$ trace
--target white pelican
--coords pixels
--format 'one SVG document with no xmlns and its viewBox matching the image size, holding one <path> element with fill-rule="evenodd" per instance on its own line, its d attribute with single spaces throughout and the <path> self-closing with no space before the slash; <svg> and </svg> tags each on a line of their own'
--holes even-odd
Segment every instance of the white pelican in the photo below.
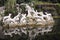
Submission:
<svg viewBox="0 0 60 40">
<path fill-rule="evenodd" d="M 47 14 L 42 16 L 45 17 L 47 22 L 47 24 L 55 23 L 54 22 L 52 15 L 49 13 L 49 14 L 46 12 L 44 13 Z"/>
<path fill-rule="evenodd" d="M 11 14 L 10 14 L 7 16 L 3 17 L 3 22 L 5 22 L 5 20 L 10 18 L 11 16 Z"/>
<path fill-rule="evenodd" d="M 20 23 L 26 23 L 26 14 L 22 14 L 22 19 L 21 17 Z"/>
<path fill-rule="evenodd" d="M 15 20 L 16 24 L 17 23 L 20 21 L 19 18 L 21 14 L 22 13 L 18 13 L 18 15 L 17 15 L 12 19 Z"/>
</svg>

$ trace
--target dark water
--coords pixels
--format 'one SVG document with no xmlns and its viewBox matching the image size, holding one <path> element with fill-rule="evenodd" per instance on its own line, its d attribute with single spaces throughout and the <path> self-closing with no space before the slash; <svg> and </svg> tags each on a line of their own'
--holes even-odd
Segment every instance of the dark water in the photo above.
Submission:
<svg viewBox="0 0 60 40">
<path fill-rule="evenodd" d="M 60 19 L 56 18 L 53 20 L 55 20 L 55 24 L 53 28 L 51 29 L 53 29 L 52 32 L 47 33 L 49 34 L 41 35 L 39 34 L 34 38 L 31 40 L 60 40 Z M 13 34 L 13 37 L 8 36 L 4 36 L 2 32 L 2 30 L 0 30 L 0 40 L 30 40 L 28 35 L 25 35 L 23 32 L 21 36 Z M 1 27 L 0 29 L 2 29 Z"/>
</svg>

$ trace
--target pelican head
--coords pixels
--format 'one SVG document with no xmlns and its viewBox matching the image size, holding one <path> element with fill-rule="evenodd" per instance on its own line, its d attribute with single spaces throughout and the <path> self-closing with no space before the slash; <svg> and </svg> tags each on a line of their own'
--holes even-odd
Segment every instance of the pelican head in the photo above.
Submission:
<svg viewBox="0 0 60 40">
<path fill-rule="evenodd" d="M 13 15 L 11 14 L 10 12 L 9 16 Z"/>
</svg>

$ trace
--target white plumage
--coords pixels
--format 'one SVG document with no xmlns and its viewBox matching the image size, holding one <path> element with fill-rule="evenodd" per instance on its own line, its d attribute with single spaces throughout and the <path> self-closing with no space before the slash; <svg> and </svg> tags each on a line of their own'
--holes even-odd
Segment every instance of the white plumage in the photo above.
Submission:
<svg viewBox="0 0 60 40">
<path fill-rule="evenodd" d="M 7 16 L 3 17 L 3 22 L 5 22 L 5 20 L 10 18 L 11 16 L 11 14 L 10 14 Z"/>
</svg>

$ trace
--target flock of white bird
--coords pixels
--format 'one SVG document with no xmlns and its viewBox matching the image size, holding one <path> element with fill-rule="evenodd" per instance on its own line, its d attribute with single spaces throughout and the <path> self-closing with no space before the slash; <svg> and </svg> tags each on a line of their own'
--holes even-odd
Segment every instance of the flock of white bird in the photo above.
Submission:
<svg viewBox="0 0 60 40">
<path fill-rule="evenodd" d="M 3 21 L 5 24 L 9 24 L 11 26 L 12 25 L 13 27 L 13 24 L 23 24 L 32 23 L 30 24 L 35 23 L 33 21 L 35 21 L 37 25 L 38 24 L 42 25 L 46 25 L 50 26 L 48 25 L 53 26 L 49 24 L 55 23 L 54 22 L 53 18 L 51 14 L 52 13 L 49 13 L 45 12 L 45 14 L 42 12 L 37 12 L 37 9 L 35 12 L 34 8 L 32 8 L 27 4 L 20 4 L 23 5 L 27 5 L 25 7 L 27 12 L 29 13 L 27 14 L 22 14 L 19 12 L 18 11 L 18 15 L 17 15 L 13 18 L 11 18 L 11 14 L 10 12 L 8 16 L 4 16 Z M 43 34 L 44 32 L 48 32 L 49 30 L 48 31 L 44 30 L 43 32 L 43 30 L 39 32 Z M 5 33 L 5 35 L 9 35 L 7 34 Z M 34 19 L 35 20 L 33 20 L 33 19 Z M 49 28 L 50 28 L 50 27 L 49 26 Z M 38 30 L 39 30 L 39 29 L 38 28 Z M 37 32 L 38 34 L 38 31 Z M 14 33 L 15 33 L 15 32 L 14 31 Z M 31 32 L 30 31 L 30 33 L 31 33 Z M 10 35 L 11 35 L 11 34 L 10 33 Z"/>
<path fill-rule="evenodd" d="M 37 23 L 38 25 L 38 23 L 43 24 L 45 24 L 45 26 L 47 22 L 47 24 L 51 22 L 53 23 L 54 21 L 52 15 L 49 13 L 45 12 L 45 14 L 42 12 L 38 12 L 33 9 L 35 8 L 31 8 L 28 4 L 23 4 L 26 5 L 26 10 L 28 11 L 28 15 L 26 16 L 26 14 L 22 14 L 19 12 L 18 11 L 18 15 L 17 15 L 13 18 L 11 18 L 11 16 L 10 12 L 8 16 L 4 16 L 3 21 L 4 23 L 8 24 L 12 24 L 12 23 L 16 24 L 21 23 L 22 24 L 26 24 L 27 23 L 27 16 L 28 18 L 29 19 L 31 19 L 32 18 L 33 20 L 34 18 Z M 22 3 L 21 5 L 23 5 Z M 21 18 L 21 16 L 22 16 L 22 17 Z"/>
</svg>

